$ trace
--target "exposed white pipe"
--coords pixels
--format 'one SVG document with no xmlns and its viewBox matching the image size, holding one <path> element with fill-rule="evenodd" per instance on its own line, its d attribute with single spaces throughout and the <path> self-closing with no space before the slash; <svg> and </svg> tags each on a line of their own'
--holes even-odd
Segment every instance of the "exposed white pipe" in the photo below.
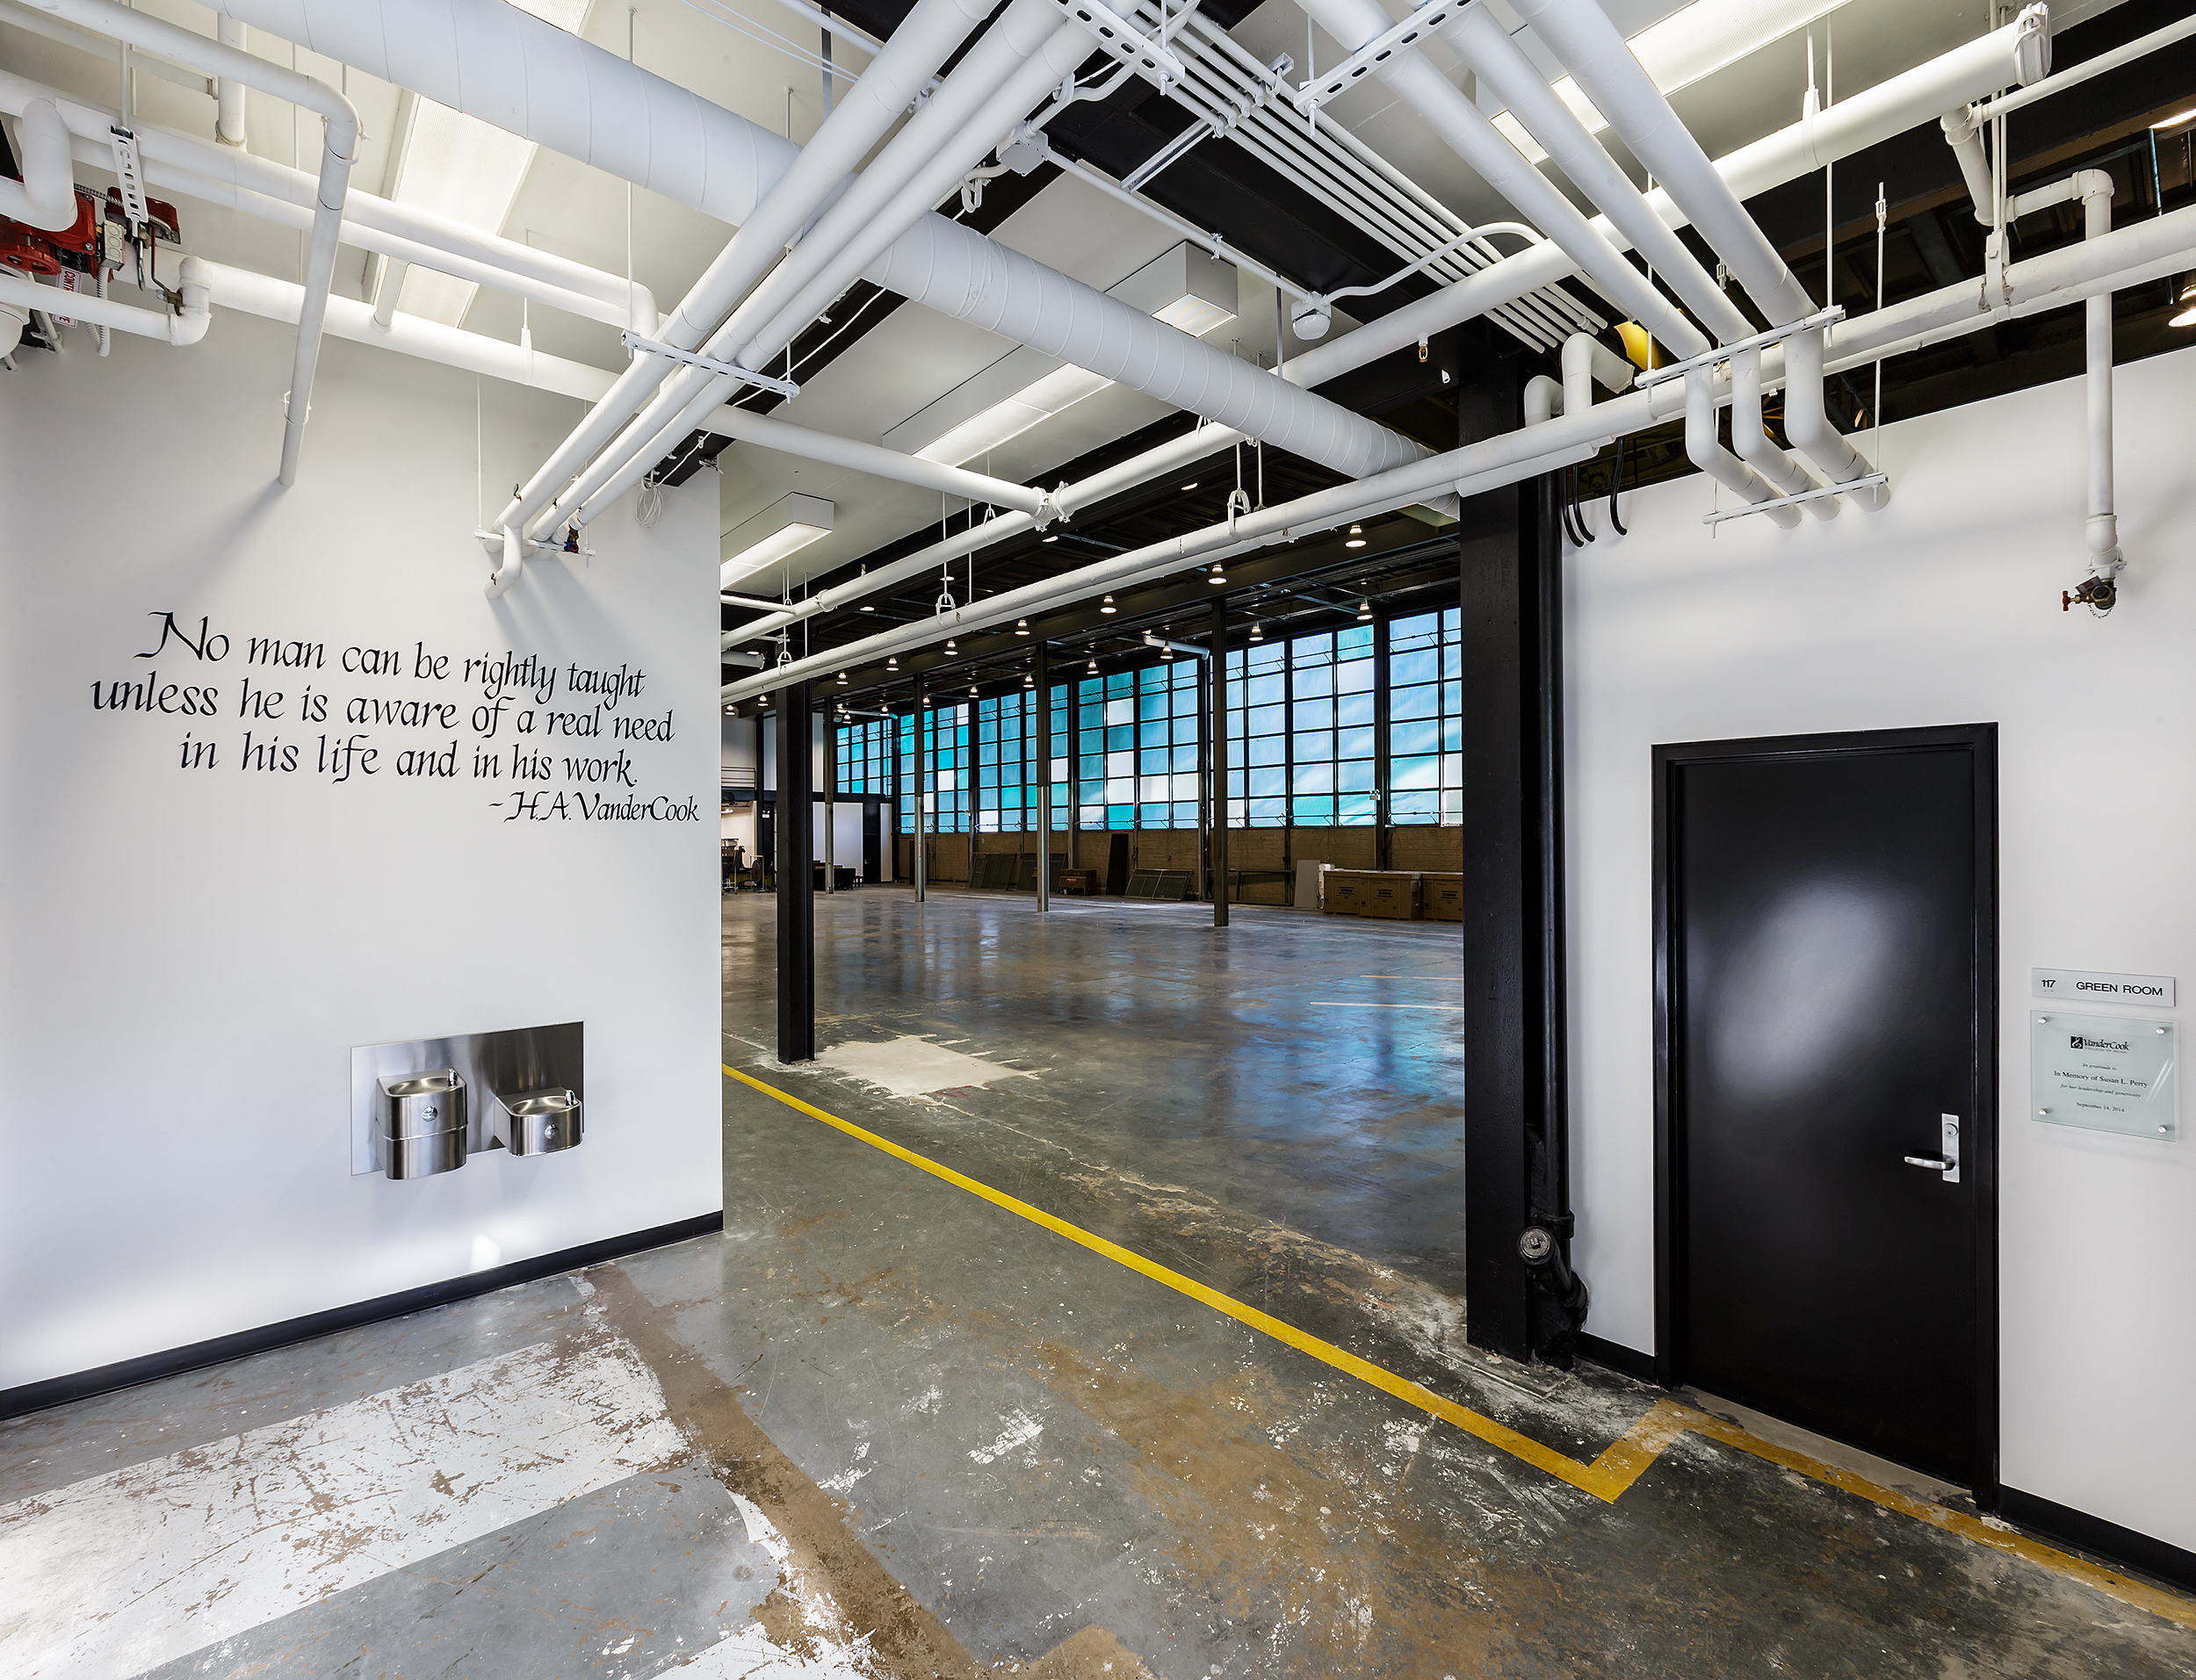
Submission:
<svg viewBox="0 0 2196 1680">
<path fill-rule="evenodd" d="M 1874 472 L 1875 467 L 1856 451 L 1828 418 L 1824 385 L 1824 332 L 1819 328 L 1795 334 L 1784 342 L 1785 400 L 1784 422 L 1787 435 L 1794 448 L 1807 458 L 1830 485 L 1845 484 Z M 1890 487 L 1888 481 L 1850 492 L 1862 508 L 1875 511 L 1889 504 Z"/>
<path fill-rule="evenodd" d="M 0 303 L 66 314 L 80 321 L 182 346 L 194 345 L 203 339 L 211 323 L 212 266 L 193 256 L 181 258 L 178 288 L 183 301 L 180 311 L 146 309 L 88 292 L 64 292 L 0 268 Z"/>
<path fill-rule="evenodd" d="M 765 637 L 801 620 L 845 605 L 863 596 L 928 574 L 979 549 L 1036 529 L 1035 518 L 1019 512 L 974 524 L 913 554 L 812 596 L 752 624 L 722 634 L 719 645 L 726 647 Z M 1156 477 L 1171 473 L 1244 440 L 1243 434 L 1224 428 L 1198 427 L 1131 460 L 1051 492 L 1052 500 L 1067 514 L 1095 504 Z"/>
<path fill-rule="evenodd" d="M 905 147 L 896 136 L 892 169 L 883 156 L 862 175 L 816 226 L 827 256 L 805 278 L 776 293 L 777 275 L 758 290 L 758 306 L 751 314 L 744 305 L 748 335 L 732 359 L 752 367 L 827 309 L 834 299 L 987 155 L 1046 92 L 1071 75 L 1095 42 L 1080 25 L 1059 23 L 1058 8 L 1043 0 L 1015 0 L 969 56 L 967 69 L 996 41 L 1011 58 L 1006 72 L 972 112 L 919 139 L 915 132 L 936 106 L 942 112 L 962 75 L 958 69 L 904 131 Z"/>
<path fill-rule="evenodd" d="M 1983 123 L 1975 105 L 1969 103 L 1942 115 L 1940 122 L 1969 192 L 1976 221 L 1986 227 L 1995 225 L 1994 187 L 1990 162 L 1981 136 Z"/>
<path fill-rule="evenodd" d="M 1593 404 L 1593 385 L 1597 382 L 1614 394 L 1632 388 L 1633 365 L 1588 333 L 1578 333 L 1565 339 L 1561 354 L 1562 386 L 1567 411 L 1578 412 Z"/>
<path fill-rule="evenodd" d="M 2088 443 L 2088 511 L 2086 532 L 2089 568 L 2092 575 L 2110 580 L 2122 568 L 2125 560 L 2119 544 L 2114 496 L 2113 425 L 2113 337 L 2111 295 L 2108 292 L 2090 297 L 2084 303 L 2086 363 L 2085 400 Z M 2111 233 L 2113 179 L 2108 172 L 2092 169 L 2077 172 L 2069 184 L 2084 203 L 2085 243 Z"/>
<path fill-rule="evenodd" d="M 1767 436 L 1763 412 L 1761 354 L 1758 347 L 1740 351 L 1731 358 L 1730 371 L 1732 391 L 1732 434 L 1734 451 L 1782 495 L 1797 494 L 1821 488 L 1811 475 Z M 1838 496 L 1816 496 L 1802 505 L 1821 520 L 1835 517 L 1841 503 Z"/>
<path fill-rule="evenodd" d="M 752 445 L 984 502 L 1013 508 L 1048 524 L 1057 515 L 1046 493 L 1038 489 L 798 425 L 726 403 L 698 419 L 700 429 Z"/>
<path fill-rule="evenodd" d="M 386 329 L 390 327 L 409 266 L 403 259 L 393 258 L 383 264 L 372 317 L 377 326 Z"/>
<path fill-rule="evenodd" d="M 654 297 L 645 285 L 413 206 L 355 190 L 346 193 L 340 242 L 430 268 L 582 315 L 654 336 L 658 322 Z M 134 130 L 148 184 L 301 229 L 312 227 L 319 199 L 315 176 L 246 153 L 140 123 Z M 119 119 L 114 112 L 78 101 L 0 69 L 0 111 L 20 113 L 35 99 L 51 99 L 69 132 L 70 155 L 78 162 L 112 169 L 111 126 Z"/>
<path fill-rule="evenodd" d="M 1574 185 L 1586 193 L 1717 339 L 1726 342 L 1746 336 L 1754 329 L 1672 228 L 1657 215 L 1642 193 L 1494 18 L 1483 8 L 1470 6 L 1452 26 L 1448 36 L 1473 70 L 1497 95 Z"/>
<path fill-rule="evenodd" d="M 1688 357 L 1709 348 L 1701 330 L 1658 293 L 1598 228 L 1493 126 L 1492 121 L 1419 53 L 1405 49 L 1391 56 L 1374 74 L 1416 112 L 1495 191 L 1564 251 L 1572 263 L 1664 342 Z M 1303 0 L 1304 9 L 1350 52 L 1385 34 L 1394 23 L 1376 0 Z"/>
<path fill-rule="evenodd" d="M 1684 373 L 1685 414 L 1685 443 L 1688 459 L 1710 477 L 1752 504 L 1774 501 L 1780 493 L 1738 457 L 1724 448 L 1720 440 L 1712 377 L 1708 367 L 1695 366 Z M 1772 522 L 1788 529 L 1799 523 L 1800 515 L 1796 507 L 1780 507 L 1768 510 Z"/>
<path fill-rule="evenodd" d="M 372 309 L 362 301 L 336 296 L 328 300 L 325 330 L 332 335 L 505 381 L 589 401 L 597 400 L 610 386 L 612 376 L 603 370 L 409 314 L 397 314 L 386 327 L 376 324 Z M 210 262 L 205 266 L 223 306 L 280 322 L 295 324 L 305 306 L 305 289 L 293 282 Z"/>
<path fill-rule="evenodd" d="M 2042 7 L 2030 7 L 2016 20 L 1771 133 L 1718 160 L 1713 167 L 1736 198 L 1747 199 L 1876 144 L 2018 79 L 2025 54 L 2033 58 L 2032 38 L 2042 25 Z M 1576 268 L 1561 247 L 1550 243 L 1510 256 L 1439 292 L 1402 306 L 1343 338 L 1290 360 L 1285 378 L 1314 386 L 1361 362 L 1329 363 L 1322 356 L 1346 353 L 1370 361 L 1567 278 Z M 1660 186 L 1647 198 L 1659 217 L 1674 227 L 1686 225 L 1687 215 Z M 1622 238 L 1604 218 L 1594 227 L 1614 242 Z"/>
<path fill-rule="evenodd" d="M 884 246 L 904 233 L 966 170 L 964 163 L 925 198 L 918 185 L 930 163 L 972 150 L 967 139 L 1008 88 L 1015 101 L 1003 121 L 1011 125 L 1045 89 L 1056 85 L 1087 50 L 1088 35 L 1063 24 L 1050 0 L 1015 0 L 996 25 L 980 38 L 956 69 L 859 177 L 852 177 L 788 255 L 708 337 L 702 350 L 713 359 L 758 370 L 816 315 L 821 314 Z M 580 472 L 538 518 L 541 528 L 591 521 L 595 511 L 644 473 L 720 401 L 740 394 L 738 385 L 690 365 L 670 370 L 662 388 L 591 465 Z M 1065 69 L 1048 64 L 1036 90 L 1019 81 L 1031 57 L 1055 34 L 1073 35 L 1084 47 L 1068 47 Z M 797 293 L 808 292 L 827 274 L 831 280 L 807 314 L 780 333 L 772 324 Z M 990 129 L 972 142 L 976 157 L 990 148 L 998 133 Z M 856 260 L 844 260 L 850 242 L 863 244 Z"/>
<path fill-rule="evenodd" d="M 18 148 L 22 175 L 20 182 L 0 177 L 0 215 L 47 232 L 63 232 L 73 227 L 78 215 L 67 129 L 57 106 L 49 99 L 36 99 L 20 110 L 18 126 Z"/>
<path fill-rule="evenodd" d="M 2098 54 L 2057 75 L 2050 75 L 2049 44 L 2047 34 L 2028 73 L 2018 76 L 2021 88 L 1990 100 L 1978 114 L 1985 121 L 2005 115 L 2196 34 L 2196 12 L 2120 47 Z"/>
<path fill-rule="evenodd" d="M 1773 133 L 1716 162 L 1715 169 L 1737 197 L 1749 198 L 1880 142 L 2017 79 L 2041 21 L 2033 7 L 2014 21 Z M 1478 274 L 1291 357 L 1281 374 L 1291 383 L 1311 387 L 1570 276 L 1576 269 L 1561 247 L 1548 243 L 1499 261 Z M 1960 314 L 1992 306 L 1968 288 L 1955 287 L 1900 305 L 1872 319 L 1886 322 L 1890 354 L 1917 349 L 1955 328 Z M 814 597 L 774 619 L 724 634 L 726 646 L 910 578 L 942 561 L 934 555 L 905 573 L 885 578 L 886 567 Z M 1111 470 L 1109 494 L 1171 472 L 1183 464 L 1176 440 Z M 996 520 L 953 545 L 950 559 L 1029 528 Z M 1867 349 L 1848 356 L 1851 325 L 1837 335 L 1832 371 L 1864 364 L 1877 353 Z M 1685 225 L 1684 213 L 1659 189 L 1648 198 L 1658 216 L 1676 227 Z M 2146 226 L 2139 234 L 2176 249 L 2172 230 Z M 1765 386 L 1780 384 L 1781 350 L 1767 357 Z M 1212 449 L 1225 448 L 1241 434 L 1213 433 Z M 1081 505 L 1072 485 L 1055 494 L 1069 507 Z M 1595 224 L 1615 238 L 1614 225 Z M 2005 300 L 2013 314 L 2029 313 Z"/>
<path fill-rule="evenodd" d="M 358 0 L 299 11 L 293 0 L 224 0 L 223 10 L 277 33 L 295 32 L 302 44 L 735 224 L 747 223 L 764 189 L 791 164 L 794 149 L 778 136 L 496 0 Z M 935 213 L 921 219 L 863 276 L 882 287 L 1239 429 L 1354 477 L 1420 454 L 1420 447 L 1376 422 L 1290 386 Z M 428 17 L 449 17 L 451 29 L 422 27 Z"/>
<path fill-rule="evenodd" d="M 1839 325 L 1835 371 L 1963 335 L 1997 321 L 2017 319 L 2184 270 L 2196 261 L 2196 207 L 2192 205 L 2017 264 L 2005 273 L 2004 289 L 1985 295 L 1978 281 L 1966 281 Z M 1444 480 L 1463 494 L 1478 494 L 1589 455 L 1611 441 L 1669 419 L 1678 382 L 1671 379 L 1535 427 L 1519 429 L 1367 479 L 1278 505 L 1238 523 L 1243 540 L 1221 552 L 1224 559 L 1333 525 L 1353 516 L 1368 516 L 1415 501 Z M 1124 578 L 1148 581 L 1212 557 L 1200 544 L 1225 541 L 1229 528 L 1220 525 L 972 604 L 950 623 L 954 633 L 967 633 L 1124 584 Z M 726 702 L 890 653 L 905 652 L 948 634 L 947 626 L 922 623 L 897 628 L 723 689 Z M 1765 353 L 1765 379 L 1774 383 L 1778 350 Z M 828 604 L 841 604 L 862 592 L 843 585 Z M 1354 509 L 1333 510 L 1354 498 L 1362 498 Z"/>
<path fill-rule="evenodd" d="M 524 559 L 524 544 L 516 530 L 506 523 L 500 530 L 501 557 L 499 562 L 484 582 L 483 592 L 488 599 L 497 599 L 503 595 L 523 573 Z"/>
<path fill-rule="evenodd" d="M 342 93 L 314 78 L 270 64 L 247 53 L 106 0 L 30 0 L 38 9 L 99 31 L 120 41 L 150 48 L 216 76 L 257 88 L 322 116 L 324 142 L 314 220 L 306 265 L 305 295 L 287 402 L 279 480 L 287 487 L 295 481 L 351 165 L 356 155 L 359 127 L 357 111 Z"/>
<path fill-rule="evenodd" d="M 220 143 L 241 148 L 247 145 L 246 105 L 247 92 L 245 84 L 233 77 L 223 77 L 218 83 L 216 137 Z M 218 38 L 221 44 L 241 52 L 248 50 L 248 31 L 244 23 L 226 15 L 216 18 Z"/>
<path fill-rule="evenodd" d="M 753 167 L 761 172 L 761 202 L 736 217 L 738 231 L 654 336 L 682 350 L 700 347 L 876 143 L 933 73 L 988 14 L 983 0 L 920 0 L 805 148 L 798 151 L 769 135 L 769 149 L 755 141 Z M 529 479 L 504 511 L 502 523 L 528 525 L 618 431 L 675 370 L 662 357 L 634 357 L 606 400 L 594 409 Z"/>
</svg>

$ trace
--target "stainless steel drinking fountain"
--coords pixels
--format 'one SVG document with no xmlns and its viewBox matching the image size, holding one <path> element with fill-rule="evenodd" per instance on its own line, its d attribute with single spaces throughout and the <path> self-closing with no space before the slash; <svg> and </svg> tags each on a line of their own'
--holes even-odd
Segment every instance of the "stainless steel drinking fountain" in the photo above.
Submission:
<svg viewBox="0 0 2196 1680">
<path fill-rule="evenodd" d="M 577 1093 L 566 1087 L 504 1095 L 499 1092 L 496 1100 L 502 1112 L 498 1124 L 500 1139 L 513 1156 L 529 1156 L 555 1152 L 572 1148 L 582 1140 L 582 1103 Z"/>
<path fill-rule="evenodd" d="M 444 1067 L 415 1073 L 378 1078 L 374 1136 L 376 1164 L 392 1179 L 412 1179 L 455 1170 L 466 1164 L 468 1150 L 466 1083 L 454 1068 Z"/>
<path fill-rule="evenodd" d="M 358 1047 L 351 1051 L 352 1176 L 379 1173 L 399 1179 L 423 1178 L 458 1169 L 480 1152 L 502 1148 L 514 1156 L 538 1157 L 567 1151 L 582 1143 L 584 1085 L 584 1025 L 570 1022 Z"/>
</svg>

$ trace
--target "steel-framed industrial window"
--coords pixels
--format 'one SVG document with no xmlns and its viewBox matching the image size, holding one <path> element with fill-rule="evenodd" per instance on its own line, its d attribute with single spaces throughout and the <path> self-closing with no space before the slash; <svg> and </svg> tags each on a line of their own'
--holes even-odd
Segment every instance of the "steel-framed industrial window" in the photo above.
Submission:
<svg viewBox="0 0 2196 1680">
<path fill-rule="evenodd" d="M 892 780 L 893 724 L 884 719 L 836 726 L 836 793 L 842 795 L 889 795 Z"/>
<path fill-rule="evenodd" d="M 1453 608 L 1392 620 L 1389 623 L 1389 782 L 1392 825 L 1462 825 L 1462 611 Z"/>
<path fill-rule="evenodd" d="M 929 709 L 924 718 L 928 774 L 925 781 L 930 833 L 965 833 L 969 825 L 972 773 L 971 746 L 971 707 L 963 703 Z M 915 724 L 913 713 L 898 719 L 900 797 L 898 830 L 902 833 L 914 833 L 915 797 Z"/>
</svg>

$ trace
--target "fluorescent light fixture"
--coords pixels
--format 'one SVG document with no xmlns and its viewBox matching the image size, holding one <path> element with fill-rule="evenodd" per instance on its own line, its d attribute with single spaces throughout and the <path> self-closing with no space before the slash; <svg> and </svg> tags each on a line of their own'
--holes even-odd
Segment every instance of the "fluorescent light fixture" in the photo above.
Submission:
<svg viewBox="0 0 2196 1680">
<path fill-rule="evenodd" d="M 796 493 L 784 496 L 722 537 L 720 585 L 723 588 L 783 560 L 826 535 L 834 529 L 835 508 L 830 501 Z"/>
<path fill-rule="evenodd" d="M 2160 131 L 2175 127 L 2196 119 L 2196 107 L 2192 107 L 2155 122 L 2149 126 L 2152 131 Z"/>
<path fill-rule="evenodd" d="M 2176 328 L 2196 326 L 2196 270 L 2183 276 L 2176 297 L 2176 313 L 2170 318 L 2168 325 Z"/>
<path fill-rule="evenodd" d="M 1665 96 L 1698 82 L 1842 8 L 1846 0 L 1694 0 L 1629 38 L 1627 44 L 1659 90 Z M 1566 76 L 1553 83 L 1554 90 L 1592 133 L 1607 129 L 1607 120 L 1588 100 L 1572 77 Z M 1542 162 L 1548 155 L 1506 111 L 1495 118 L 1495 125 L 1531 162 Z"/>
<path fill-rule="evenodd" d="M 1110 290 L 1110 294 L 1192 335 L 1201 335 L 1235 317 L 1236 270 L 1184 242 Z M 1071 364 L 1046 374 L 958 423 L 914 452 L 919 458 L 958 466 L 999 446 L 1111 385 L 1112 381 Z"/>
<path fill-rule="evenodd" d="M 534 143 L 425 97 L 413 100 L 410 126 L 402 140 L 397 176 L 390 196 L 398 201 L 493 233 L 502 233 L 538 147 Z M 405 274 L 398 304 L 405 313 L 451 326 L 460 325 L 478 290 L 478 284 L 415 265 Z M 591 0 L 512 0 L 519 9 L 576 36 L 584 27 Z"/>
</svg>

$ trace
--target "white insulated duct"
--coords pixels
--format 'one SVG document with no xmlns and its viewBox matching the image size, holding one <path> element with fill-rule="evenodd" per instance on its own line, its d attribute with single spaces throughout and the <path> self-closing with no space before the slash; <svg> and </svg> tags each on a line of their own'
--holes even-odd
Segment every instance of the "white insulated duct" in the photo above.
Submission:
<svg viewBox="0 0 2196 1680">
<path fill-rule="evenodd" d="M 496 0 L 222 0 L 220 11 L 732 223 L 744 223 L 796 155 L 789 142 L 668 82 Z M 1229 425 L 1354 477 L 1420 455 L 1419 446 L 1382 426 L 1284 382 L 934 213 L 924 217 L 864 276 L 887 289 Z"/>
<path fill-rule="evenodd" d="M 287 403 L 279 479 L 285 487 L 295 482 L 350 169 L 360 131 L 356 110 L 341 92 L 311 77 L 273 65 L 238 49 L 106 0 L 25 0 L 31 6 L 123 41 L 159 53 L 220 77 L 261 89 L 323 118 L 323 150 L 314 225 L 306 263 L 305 296 Z"/>
<path fill-rule="evenodd" d="M 1577 269 L 1684 358 L 1710 348 L 1701 330 L 1658 293 L 1592 222 L 1495 128 L 1490 119 L 1420 54 L 1406 49 L 1391 55 L 1374 73 L 1526 220 L 1542 230 Z M 1304 10 L 1348 50 L 1354 51 L 1388 32 L 1394 21 L 1376 0 L 1301 0 Z M 1458 285 L 1461 290 L 1495 270 L 1492 268 Z"/>
<path fill-rule="evenodd" d="M 2089 450 L 2087 543 L 2089 569 L 2095 577 L 2112 578 L 2125 564 L 2118 539 L 2114 494 L 2112 298 L 2108 292 L 2085 301 L 2086 375 L 2086 417 Z M 2084 203 L 2085 242 L 2111 233 L 2113 179 L 2105 171 L 2084 170 L 2074 177 Z"/>
<path fill-rule="evenodd" d="M 61 232 L 72 227 L 78 215 L 67 128 L 54 101 L 40 98 L 21 108 L 18 127 L 21 182 L 0 178 L 0 215 L 47 232 Z"/>
</svg>

